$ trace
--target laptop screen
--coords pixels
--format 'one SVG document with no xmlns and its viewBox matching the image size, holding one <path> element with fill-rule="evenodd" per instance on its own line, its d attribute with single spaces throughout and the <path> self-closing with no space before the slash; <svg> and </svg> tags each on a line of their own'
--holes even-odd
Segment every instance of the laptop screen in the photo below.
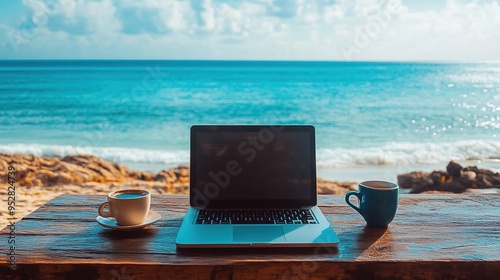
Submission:
<svg viewBox="0 0 500 280">
<path fill-rule="evenodd" d="M 202 208 L 290 208 L 316 205 L 315 131 L 313 126 L 192 126 L 191 132 L 190 202 L 192 206 Z"/>
</svg>

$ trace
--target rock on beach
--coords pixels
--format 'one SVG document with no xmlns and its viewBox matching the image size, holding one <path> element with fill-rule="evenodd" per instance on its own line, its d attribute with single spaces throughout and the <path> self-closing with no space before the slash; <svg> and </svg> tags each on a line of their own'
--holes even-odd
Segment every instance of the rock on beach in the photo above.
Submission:
<svg viewBox="0 0 500 280">
<path fill-rule="evenodd" d="M 450 161 L 446 168 L 446 171 L 434 171 L 429 173 L 425 172 L 412 172 L 398 175 L 397 179 L 400 187 L 406 189 L 410 189 L 410 193 L 420 193 L 432 191 L 440 191 L 456 193 L 461 193 L 475 189 L 495 188 L 500 189 L 500 173 L 496 173 L 490 170 L 485 169 L 481 169 L 475 166 L 463 167 L 458 163 L 454 161 Z"/>
</svg>

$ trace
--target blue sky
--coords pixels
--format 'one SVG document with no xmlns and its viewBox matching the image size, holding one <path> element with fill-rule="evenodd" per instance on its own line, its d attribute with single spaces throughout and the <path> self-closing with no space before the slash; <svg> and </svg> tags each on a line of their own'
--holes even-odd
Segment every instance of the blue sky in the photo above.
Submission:
<svg viewBox="0 0 500 280">
<path fill-rule="evenodd" d="M 23 1 L 0 1 L 0 59 L 199 59 L 280 60 L 415 61 L 500 61 L 500 0 L 482 1 L 457 0 L 453 1 L 349 0 L 175 0 L 23 0 Z"/>
</svg>

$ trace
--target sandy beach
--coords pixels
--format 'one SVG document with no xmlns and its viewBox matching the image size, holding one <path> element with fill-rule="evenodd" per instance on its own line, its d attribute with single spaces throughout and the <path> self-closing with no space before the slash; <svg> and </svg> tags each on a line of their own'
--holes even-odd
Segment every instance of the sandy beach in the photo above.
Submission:
<svg viewBox="0 0 500 280">
<path fill-rule="evenodd" d="M 100 194 L 105 195 L 115 190 L 133 188 L 147 189 L 154 194 L 187 194 L 189 186 L 189 166 L 181 166 L 153 173 L 131 170 L 121 164 L 107 161 L 91 155 L 81 155 L 67 156 L 63 158 L 51 158 L 20 154 L 0 154 L 0 177 L 2 204 L 0 211 L 0 228 L 6 227 L 8 219 L 12 217 L 8 207 L 10 186 L 8 177 L 9 167 L 14 168 L 16 182 L 12 181 L 15 189 L 15 200 L 14 219 L 19 220 L 50 200 L 60 195 L 67 194 Z M 342 194 L 357 187 L 357 182 L 336 182 L 318 179 L 318 192 L 324 194 Z"/>
<path fill-rule="evenodd" d="M 71 155 L 63 158 L 53 157 L 40 157 L 23 154 L 10 154 L 0 153 L 0 177 L 2 204 L 0 215 L 0 229 L 8 224 L 8 218 L 21 219 L 55 197 L 66 194 L 100 194 L 105 195 L 115 190 L 133 188 L 147 189 L 154 194 L 187 194 L 189 187 L 189 166 L 184 166 L 163 170 L 156 173 L 131 170 L 121 164 L 107 161 L 92 155 Z M 500 175 L 492 171 L 482 170 L 492 178 L 483 177 L 478 168 L 475 173 L 465 168 L 464 174 L 478 173 L 477 177 L 485 182 L 490 182 L 491 186 L 478 184 L 477 179 L 471 179 L 469 188 L 456 188 L 456 183 L 465 180 L 463 176 L 455 180 L 446 171 L 420 172 L 411 172 L 396 176 L 397 169 L 384 169 L 376 168 L 338 170 L 333 173 L 322 169 L 318 169 L 318 194 L 344 194 L 350 190 L 357 190 L 357 186 L 360 180 L 342 181 L 342 178 L 351 178 L 355 175 L 364 178 L 397 181 L 402 188 L 400 192 L 409 193 L 414 186 L 422 188 L 419 193 L 432 193 L 445 191 L 452 192 L 478 192 L 499 193 L 500 187 Z M 438 175 L 439 186 L 426 186 L 425 183 Z M 15 209 L 9 209 L 9 197 L 15 197 Z M 9 170 L 16 173 L 14 177 L 9 178 Z M 14 193 L 11 187 L 10 181 L 15 187 Z M 341 178 L 339 182 L 332 178 Z M 13 210 L 13 216 L 9 210 Z"/>
</svg>

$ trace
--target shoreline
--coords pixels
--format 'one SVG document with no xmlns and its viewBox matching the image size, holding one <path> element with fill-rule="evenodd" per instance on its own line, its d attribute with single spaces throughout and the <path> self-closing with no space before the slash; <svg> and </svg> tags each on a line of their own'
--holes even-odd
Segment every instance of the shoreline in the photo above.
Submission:
<svg viewBox="0 0 500 280">
<path fill-rule="evenodd" d="M 144 188 L 155 194 L 187 194 L 189 189 L 189 166 L 183 165 L 167 169 L 163 168 L 156 172 L 147 172 L 152 166 L 158 169 L 159 165 L 144 164 L 138 171 L 136 166 L 129 166 L 119 163 L 107 161 L 101 158 L 91 155 L 71 155 L 63 157 L 40 157 L 23 154 L 10 154 L 0 153 L 0 182 L 3 186 L 0 191 L 4 205 L 8 203 L 8 174 L 9 166 L 14 166 L 16 173 L 16 219 L 21 219 L 45 203 L 60 195 L 67 194 L 100 194 L 105 195 L 114 190 L 132 188 Z M 400 193 L 411 193 L 413 186 L 421 186 L 421 179 L 436 172 L 440 174 L 442 183 L 452 180 L 446 173 L 446 164 L 434 165 L 416 165 L 409 167 L 381 166 L 348 168 L 318 168 L 317 173 L 318 194 L 343 194 L 351 190 L 356 190 L 359 183 L 366 180 L 383 180 L 397 182 L 401 180 L 400 176 L 407 176 L 413 185 L 400 187 Z M 460 190 L 460 192 L 470 193 L 479 192 L 500 194 L 500 184 L 494 179 L 494 186 L 489 188 L 475 187 Z M 484 170 L 499 178 L 500 162 L 482 162 L 476 165 L 480 168 L 492 167 L 493 171 Z M 7 207 L 0 208 L 0 228 L 4 227 L 10 217 Z M 450 192 L 457 192 L 449 189 L 442 189 L 432 187 L 423 189 L 421 193 Z M 465 166 L 470 165 L 471 161 L 459 162 Z"/>
<path fill-rule="evenodd" d="M 461 139 L 450 142 L 425 142 L 420 143 L 406 142 L 389 142 L 385 144 L 344 148 L 339 147 L 335 148 L 319 147 L 316 153 L 316 158 L 318 174 L 326 179 L 335 180 L 362 181 L 366 178 L 383 176 L 389 180 L 401 173 L 415 171 L 430 171 L 443 168 L 451 159 L 465 165 L 476 165 L 482 168 L 490 169 L 496 172 L 500 171 L 500 145 L 498 141 L 475 139 Z M 108 161 L 117 162 L 133 170 L 156 173 L 162 170 L 189 164 L 189 147 L 188 143 L 177 149 L 150 149 L 128 146 L 86 146 L 67 144 L 63 145 L 53 144 L 27 143 L 0 143 L 0 153 L 14 153 L 34 155 L 40 157 L 58 157 L 62 158 L 68 155 L 83 154 L 94 155 Z"/>
<path fill-rule="evenodd" d="M 359 183 L 368 180 L 374 180 L 397 181 L 397 176 L 404 173 L 419 171 L 422 172 L 431 172 L 435 170 L 444 170 L 449 161 L 444 160 L 443 162 L 432 164 L 416 164 L 409 166 L 379 165 L 367 166 L 369 165 L 345 167 L 331 167 L 317 166 L 317 177 L 328 181 L 345 182 L 354 182 Z M 182 165 L 188 165 L 188 163 L 177 164 L 136 163 L 138 162 L 122 162 L 120 163 L 132 170 L 155 173 L 165 169 L 175 168 Z M 458 160 L 457 162 L 464 166 L 476 166 L 480 168 L 492 170 L 494 172 L 500 172 L 500 161 L 494 160 L 487 160 L 483 161 L 473 160 Z"/>
</svg>

